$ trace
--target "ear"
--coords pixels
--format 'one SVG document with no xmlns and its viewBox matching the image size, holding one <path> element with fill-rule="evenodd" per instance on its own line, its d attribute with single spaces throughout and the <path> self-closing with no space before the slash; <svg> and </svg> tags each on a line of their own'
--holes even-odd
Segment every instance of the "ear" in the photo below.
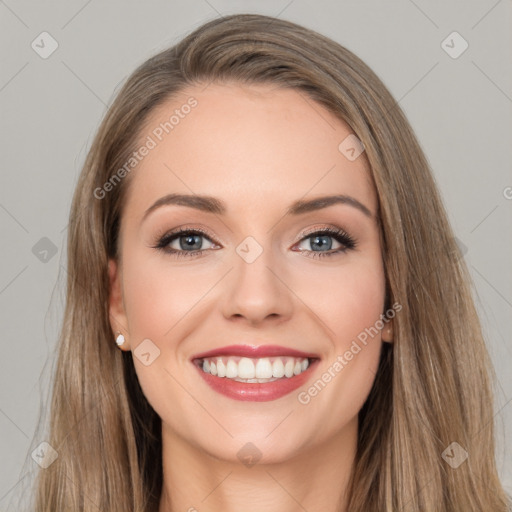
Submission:
<svg viewBox="0 0 512 512">
<path fill-rule="evenodd" d="M 383 342 L 393 343 L 393 319 L 389 319 L 385 324 L 381 332 L 381 337 Z"/>
<path fill-rule="evenodd" d="M 122 275 L 121 268 L 115 260 L 109 258 L 108 268 L 110 288 L 109 289 L 109 319 L 113 332 L 123 334 L 125 338 L 125 342 L 121 348 L 123 350 L 129 350 L 129 335 L 127 327 L 128 324 L 123 301 L 121 282 Z"/>
</svg>

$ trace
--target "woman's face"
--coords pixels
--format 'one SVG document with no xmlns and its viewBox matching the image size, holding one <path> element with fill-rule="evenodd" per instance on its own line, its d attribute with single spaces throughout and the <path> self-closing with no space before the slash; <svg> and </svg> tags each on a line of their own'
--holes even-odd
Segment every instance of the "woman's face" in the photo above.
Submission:
<svg viewBox="0 0 512 512">
<path fill-rule="evenodd" d="M 163 423 L 163 434 L 223 460 L 260 457 L 262 462 L 285 460 L 357 431 L 357 415 L 370 391 L 377 369 L 382 341 L 391 340 L 390 322 L 382 330 L 385 285 L 378 226 L 376 221 L 377 201 L 365 156 L 351 137 L 350 127 L 301 92 L 264 86 L 216 85 L 190 87 L 152 112 L 140 140 L 139 162 L 133 170 L 120 228 L 121 263 L 110 262 L 112 292 L 110 305 L 112 328 L 125 334 L 143 392 Z M 259 383 L 234 381 L 237 375 L 266 379 Z M 211 351 L 205 374 L 198 356 Z M 252 346 L 264 350 L 256 356 L 246 350 Z M 340 195 L 342 201 L 314 201 Z M 187 196 L 188 200 L 172 200 L 170 194 Z M 270 352 L 264 348 L 270 345 L 281 347 Z M 172 235 L 179 228 L 190 233 Z M 214 354 L 226 346 L 222 356 Z"/>
</svg>

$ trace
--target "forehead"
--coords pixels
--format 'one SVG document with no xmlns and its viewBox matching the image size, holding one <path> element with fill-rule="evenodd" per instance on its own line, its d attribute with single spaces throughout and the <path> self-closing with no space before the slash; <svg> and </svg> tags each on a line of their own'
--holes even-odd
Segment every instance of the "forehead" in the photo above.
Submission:
<svg viewBox="0 0 512 512">
<path fill-rule="evenodd" d="M 233 211 L 242 208 L 246 211 L 252 205 L 255 211 L 271 204 L 288 204 L 299 198 L 324 194 L 341 193 L 353 195 L 371 210 L 376 211 L 376 195 L 370 176 L 368 163 L 364 153 L 351 162 L 338 147 L 353 132 L 347 124 L 302 92 L 294 89 L 278 89 L 271 85 L 210 84 L 191 86 L 181 91 L 177 96 L 154 109 L 148 117 L 140 133 L 139 146 L 145 144 L 152 147 L 134 169 L 127 201 L 134 207 L 145 208 L 155 199 L 172 192 L 206 194 L 221 198 Z"/>
</svg>

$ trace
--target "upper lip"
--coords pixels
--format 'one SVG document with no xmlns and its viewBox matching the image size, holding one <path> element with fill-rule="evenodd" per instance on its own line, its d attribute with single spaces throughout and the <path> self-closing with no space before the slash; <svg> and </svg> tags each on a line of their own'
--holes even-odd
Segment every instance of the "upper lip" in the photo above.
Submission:
<svg viewBox="0 0 512 512">
<path fill-rule="evenodd" d="M 245 344 L 246 345 L 231 345 L 213 349 L 208 351 L 197 354 L 192 357 L 192 360 L 196 359 L 200 359 L 217 356 L 229 355 L 252 358 L 259 358 L 276 356 L 288 356 L 313 359 L 319 357 L 317 354 L 309 353 L 286 347 L 277 345 L 262 345 L 258 346 Z"/>
</svg>

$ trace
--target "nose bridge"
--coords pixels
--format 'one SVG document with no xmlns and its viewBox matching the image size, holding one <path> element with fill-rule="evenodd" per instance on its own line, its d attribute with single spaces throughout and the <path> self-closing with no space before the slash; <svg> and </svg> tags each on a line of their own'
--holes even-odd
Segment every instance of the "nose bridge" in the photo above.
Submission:
<svg viewBox="0 0 512 512">
<path fill-rule="evenodd" d="M 273 253 L 271 236 L 264 234 L 258 236 L 259 240 L 254 236 L 248 236 L 237 245 L 233 257 L 234 270 L 231 277 L 231 284 L 225 305 L 225 312 L 226 316 L 241 315 L 252 322 L 262 321 L 269 316 L 286 316 L 290 314 L 292 305 L 289 291 L 279 276 L 277 261 L 278 255 Z"/>
</svg>

